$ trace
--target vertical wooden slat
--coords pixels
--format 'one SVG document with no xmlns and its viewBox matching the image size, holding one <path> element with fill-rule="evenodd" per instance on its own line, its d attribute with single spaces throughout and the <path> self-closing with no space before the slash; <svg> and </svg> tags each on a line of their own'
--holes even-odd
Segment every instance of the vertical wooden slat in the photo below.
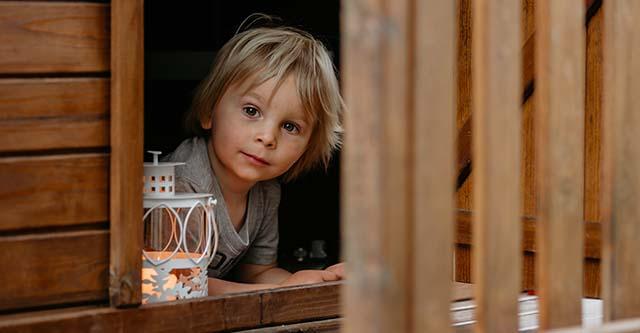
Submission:
<svg viewBox="0 0 640 333">
<path fill-rule="evenodd" d="M 518 330 L 517 300 L 520 289 L 521 236 L 520 217 L 520 176 L 521 79 L 520 26 L 521 7 L 519 1 L 503 0 L 488 0 L 474 3 L 473 41 L 474 113 L 473 119 L 474 169 L 474 197 L 475 217 L 473 233 L 474 241 L 474 264 L 472 273 L 474 280 L 478 310 L 476 331 L 481 332 L 514 332 Z"/>
<path fill-rule="evenodd" d="M 142 201 L 143 125 L 143 0 L 113 0 L 111 6 L 111 76 L 111 160 L 110 203 L 111 236 L 110 247 L 110 305 L 119 307 L 139 304 L 141 300 Z"/>
<path fill-rule="evenodd" d="M 585 38 L 583 1 L 569 1 L 539 0 L 536 5 L 537 34 L 536 39 L 536 105 L 537 163 L 539 191 L 538 260 L 538 285 L 540 297 L 540 328 L 545 329 L 573 325 L 581 323 L 581 309 L 583 258 L 583 185 L 584 78 Z"/>
<path fill-rule="evenodd" d="M 640 251 L 640 148 L 637 138 L 637 133 L 640 128 L 640 35 L 640 1 L 605 1 L 604 5 L 605 25 L 605 63 L 604 67 L 605 77 L 604 113 L 605 169 L 606 175 L 604 195 L 605 208 L 611 207 L 611 212 L 604 212 L 609 218 L 605 218 L 603 251 L 604 255 L 604 280 L 603 287 L 605 306 L 605 318 L 610 320 L 640 316 L 640 262 L 638 258 Z"/>
<path fill-rule="evenodd" d="M 377 1 L 358 0 L 345 2 L 343 12 L 344 88 L 346 103 L 350 106 L 345 119 L 346 137 L 343 170 L 343 233 L 346 245 L 345 254 L 350 266 L 349 282 L 346 286 L 344 300 L 346 321 L 345 332 L 373 332 L 410 331 L 410 291 L 406 287 L 410 282 L 409 266 L 411 251 L 409 227 L 411 220 L 409 139 L 411 135 L 409 83 L 411 79 L 409 70 L 410 50 L 408 29 L 409 25 L 409 0 L 397 1 Z"/>
<path fill-rule="evenodd" d="M 414 197 L 413 251 L 414 255 L 414 289 L 413 328 L 415 332 L 447 332 L 451 330 L 450 311 L 451 275 L 454 222 L 454 144 L 455 112 L 454 78 L 456 5 L 454 1 L 416 1 L 414 34 L 415 42 L 415 69 L 413 114 L 415 142 Z"/>
</svg>

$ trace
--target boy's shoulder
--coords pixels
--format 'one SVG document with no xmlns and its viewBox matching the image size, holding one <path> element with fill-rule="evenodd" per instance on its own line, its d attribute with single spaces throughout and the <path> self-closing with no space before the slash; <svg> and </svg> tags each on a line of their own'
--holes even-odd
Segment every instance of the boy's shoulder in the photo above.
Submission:
<svg viewBox="0 0 640 333">
<path fill-rule="evenodd" d="M 175 170 L 177 180 L 182 181 L 186 181 L 191 183 L 196 182 L 199 191 L 205 191 L 209 186 L 211 175 L 206 143 L 204 138 L 195 137 L 184 140 L 172 153 L 165 156 L 161 161 L 168 162 L 182 162 L 186 164 L 177 166 Z"/>
</svg>

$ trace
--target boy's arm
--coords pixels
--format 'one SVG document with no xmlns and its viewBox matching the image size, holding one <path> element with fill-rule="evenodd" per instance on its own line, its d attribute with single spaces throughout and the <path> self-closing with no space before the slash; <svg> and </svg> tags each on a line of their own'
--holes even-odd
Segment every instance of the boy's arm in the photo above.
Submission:
<svg viewBox="0 0 640 333">
<path fill-rule="evenodd" d="M 324 270 L 303 270 L 292 274 L 285 270 L 276 266 L 276 264 L 268 265 L 243 264 L 239 265 L 237 270 L 238 278 L 243 282 L 232 282 L 219 279 L 209 278 L 209 295 L 219 295 L 229 293 L 250 291 L 287 286 L 326 282 L 339 280 L 344 277 L 343 270 L 343 264 L 342 263 L 330 267 Z"/>
</svg>

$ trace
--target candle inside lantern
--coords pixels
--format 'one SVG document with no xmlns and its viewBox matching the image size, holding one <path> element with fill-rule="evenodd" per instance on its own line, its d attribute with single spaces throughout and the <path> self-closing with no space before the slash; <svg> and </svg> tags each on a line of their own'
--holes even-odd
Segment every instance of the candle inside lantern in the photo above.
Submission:
<svg viewBox="0 0 640 333">
<path fill-rule="evenodd" d="M 143 257 L 142 282 L 143 304 L 152 303 L 156 302 L 207 296 L 208 292 L 207 283 L 206 263 L 208 263 L 208 257 L 202 258 L 198 264 L 193 263 L 203 255 L 199 253 L 190 253 L 178 252 L 172 255 L 172 252 L 164 251 L 150 251 L 146 253 L 152 260 L 160 260 L 171 256 L 170 260 L 155 266 Z"/>
</svg>

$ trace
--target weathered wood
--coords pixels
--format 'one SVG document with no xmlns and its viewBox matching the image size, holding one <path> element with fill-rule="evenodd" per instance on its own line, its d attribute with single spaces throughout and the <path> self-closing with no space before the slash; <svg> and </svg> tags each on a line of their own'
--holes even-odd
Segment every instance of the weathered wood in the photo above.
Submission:
<svg viewBox="0 0 640 333">
<path fill-rule="evenodd" d="M 538 258 L 538 288 L 541 299 L 540 308 L 540 327 L 546 329 L 579 324 L 581 320 L 581 308 L 583 269 L 583 236 L 583 228 L 584 112 L 584 89 L 585 50 L 584 11 L 578 9 L 578 2 L 539 0 L 536 4 L 537 29 L 536 34 L 536 94 L 537 176 L 539 188 Z"/>
<path fill-rule="evenodd" d="M 341 283 L 330 283 L 313 286 L 303 286 L 291 288 L 287 293 L 264 293 L 262 296 L 262 324 L 266 325 L 280 323 L 290 323 L 307 320 L 310 318 L 327 318 L 334 317 L 340 311 L 339 296 Z M 306 304 L 301 308 L 300 304 Z"/>
<path fill-rule="evenodd" d="M 0 236 L 0 261 L 6 271 L 0 275 L 0 284 L 2 288 L 0 295 L 0 311 L 13 310 L 47 305 L 107 300 L 108 240 L 108 230 L 89 230 L 83 231 L 38 234 L 18 236 Z"/>
<path fill-rule="evenodd" d="M 606 1 L 604 5 L 605 43 L 605 57 L 604 115 L 605 167 L 606 180 L 603 187 L 605 216 L 604 243 L 604 283 L 605 319 L 612 320 L 640 316 L 640 262 L 637 257 L 640 252 L 640 226 L 638 222 L 640 218 L 640 173 L 640 146 L 635 135 L 640 128 L 640 94 L 640 35 L 638 31 L 640 27 L 640 2 L 632 1 Z"/>
<path fill-rule="evenodd" d="M 109 80 L 100 78 L 62 78 L 60 79 L 0 79 L 0 151 L 10 151 L 97 147 L 109 146 Z"/>
<path fill-rule="evenodd" d="M 53 3 L 10 1 L 1 1 L 0 6 L 0 73 L 11 74 L 24 73 L 101 72 L 109 70 L 109 6 L 105 4 L 89 3 Z"/>
<path fill-rule="evenodd" d="M 143 32 L 143 0 L 113 0 L 111 7 L 111 38 L 111 167 L 110 190 L 111 249 L 110 282 L 110 296 L 111 304 L 116 307 L 135 305 L 141 303 L 141 263 L 140 256 L 142 247 L 143 235 L 141 219 L 142 215 L 143 137 L 143 109 L 144 105 L 143 94 L 144 69 Z"/>
<path fill-rule="evenodd" d="M 42 227 L 75 225 L 93 223 L 102 223 L 108 220 L 108 156 L 104 154 L 72 154 L 66 155 L 31 157 L 12 157 L 0 158 L 0 210 L 3 215 L 0 225 L 0 230 L 4 231 Z"/>
<path fill-rule="evenodd" d="M 278 325 L 301 320 L 311 321 L 340 316 L 338 294 L 343 282 L 274 289 L 181 301 L 146 305 L 136 308 L 123 309 L 111 308 L 100 308 L 80 310 L 69 309 L 69 311 L 46 314 L 34 313 L 27 315 L 0 316 L 0 332 L 86 332 L 90 326 L 92 332 L 170 332 L 174 331 L 211 332 L 246 329 L 269 325 Z"/>
<path fill-rule="evenodd" d="M 451 332 L 450 309 L 452 261 L 454 220 L 454 193 L 455 181 L 454 177 L 455 99 L 455 65 L 454 60 L 455 50 L 454 46 L 456 14 L 455 1 L 416 1 L 414 37 L 415 41 L 414 76 L 413 87 L 413 107 L 414 158 L 413 179 L 413 249 L 413 285 L 409 288 L 413 295 L 413 320 L 412 329 L 417 332 Z"/>
<path fill-rule="evenodd" d="M 345 258 L 349 265 L 349 282 L 345 289 L 345 332 L 375 332 L 408 331 L 411 323 L 411 291 L 405 287 L 410 282 L 411 242 L 412 189 L 411 146 L 412 121 L 411 116 L 411 63 L 412 51 L 409 29 L 412 20 L 408 1 L 359 1 L 346 1 L 342 10 L 343 87 L 346 103 L 350 106 L 345 118 L 345 143 L 343 153 L 342 220 Z"/>
<path fill-rule="evenodd" d="M 477 308 L 476 327 L 477 332 L 505 332 L 517 331 L 518 298 L 521 282 L 520 273 L 521 261 L 520 240 L 521 236 L 520 219 L 520 177 L 521 77 L 520 6 L 516 1 L 497 1 L 474 2 L 473 53 L 473 89 L 474 93 L 473 138 L 474 160 L 474 209 L 476 218 L 474 222 L 473 275 Z"/>
</svg>

